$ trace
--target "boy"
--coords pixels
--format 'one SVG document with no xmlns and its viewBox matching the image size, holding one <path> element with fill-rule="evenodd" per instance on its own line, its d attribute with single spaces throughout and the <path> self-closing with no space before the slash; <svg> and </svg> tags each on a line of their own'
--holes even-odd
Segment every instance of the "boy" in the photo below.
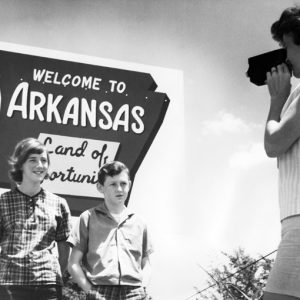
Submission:
<svg viewBox="0 0 300 300">
<path fill-rule="evenodd" d="M 126 208 L 124 204 L 130 190 L 131 186 L 130 176 L 128 168 L 121 162 L 113 161 L 102 166 L 98 174 L 97 190 L 104 195 L 104 199 L 98 206 L 83 212 L 80 216 L 78 226 L 75 228 L 68 241 L 73 247 L 69 262 L 68 269 L 73 279 L 87 294 L 87 300 L 99 300 L 134 299 L 139 300 L 148 298 L 145 287 L 143 287 L 143 273 L 150 267 L 149 262 L 149 256 L 153 251 L 150 239 L 147 232 L 147 228 L 143 221 L 132 212 Z"/>
</svg>

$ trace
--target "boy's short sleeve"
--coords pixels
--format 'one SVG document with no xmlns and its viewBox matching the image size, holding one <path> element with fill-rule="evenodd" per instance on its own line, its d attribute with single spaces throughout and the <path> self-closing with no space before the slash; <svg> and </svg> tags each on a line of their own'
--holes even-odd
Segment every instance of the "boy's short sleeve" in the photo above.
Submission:
<svg viewBox="0 0 300 300">
<path fill-rule="evenodd" d="M 147 228 L 146 226 L 145 226 L 143 234 L 143 254 L 142 252 L 143 258 L 148 257 L 152 252 L 153 254 L 154 249 L 153 248 L 153 244 Z"/>
<path fill-rule="evenodd" d="M 86 211 L 82 213 L 74 226 L 68 239 L 67 242 L 71 244 L 71 246 L 75 247 L 84 253 L 87 251 L 88 241 L 88 230 L 90 214 L 90 211 Z"/>
</svg>

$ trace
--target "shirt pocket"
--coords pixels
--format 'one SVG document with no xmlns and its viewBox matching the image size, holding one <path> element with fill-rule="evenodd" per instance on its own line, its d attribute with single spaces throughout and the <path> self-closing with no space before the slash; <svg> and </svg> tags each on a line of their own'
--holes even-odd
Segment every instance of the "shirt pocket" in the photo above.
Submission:
<svg viewBox="0 0 300 300">
<path fill-rule="evenodd" d="M 124 241 L 126 245 L 126 246 L 130 251 L 130 252 L 134 253 L 135 256 L 140 256 L 142 252 L 142 235 L 137 233 L 126 232 L 125 234 L 124 232 Z"/>
</svg>

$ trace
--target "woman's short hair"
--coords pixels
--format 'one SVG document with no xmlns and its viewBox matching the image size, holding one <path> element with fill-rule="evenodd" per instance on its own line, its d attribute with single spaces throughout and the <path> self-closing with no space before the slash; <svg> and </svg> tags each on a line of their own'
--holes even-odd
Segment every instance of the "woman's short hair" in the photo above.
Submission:
<svg viewBox="0 0 300 300">
<path fill-rule="evenodd" d="M 107 176 L 113 177 L 114 176 L 118 175 L 123 171 L 125 170 L 128 176 L 128 177 L 130 181 L 130 173 L 128 168 L 124 163 L 117 161 L 113 161 L 103 165 L 100 169 L 98 173 L 98 182 L 102 185 L 104 185 L 105 180 Z"/>
<path fill-rule="evenodd" d="M 23 165 L 31 154 L 41 154 L 46 151 L 47 155 L 48 164 L 50 164 L 49 154 L 44 144 L 35 138 L 26 138 L 17 143 L 17 145 L 16 145 L 13 153 L 9 159 L 9 163 L 10 167 L 9 174 L 10 179 L 18 183 L 22 182 L 23 178 L 23 174 L 22 167 Z M 49 176 L 47 174 L 45 178 Z"/>
<path fill-rule="evenodd" d="M 287 34 L 291 34 L 293 36 L 293 40 L 296 45 L 300 45 L 300 6 L 296 4 L 296 6 L 285 9 L 282 13 L 278 21 L 274 22 L 271 27 L 271 33 L 273 37 L 273 39 L 277 41 L 278 42 L 282 43 L 283 39 L 283 35 Z"/>
</svg>

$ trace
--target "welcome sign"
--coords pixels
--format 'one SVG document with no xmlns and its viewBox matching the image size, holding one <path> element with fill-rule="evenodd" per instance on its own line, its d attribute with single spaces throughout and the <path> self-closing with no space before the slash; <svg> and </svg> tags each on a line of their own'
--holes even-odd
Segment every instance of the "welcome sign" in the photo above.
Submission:
<svg viewBox="0 0 300 300">
<path fill-rule="evenodd" d="M 100 167 L 108 161 L 119 160 L 123 162 L 130 168 L 133 180 L 163 121 L 169 102 L 167 94 L 155 92 L 157 86 L 151 74 L 127 70 L 63 59 L 10 51 L 0 50 L 0 154 L 0 187 L 9 189 L 10 185 L 7 175 L 8 167 L 7 160 L 17 142 L 26 137 L 35 137 L 41 140 L 47 147 L 50 153 L 50 178 L 43 183 L 45 188 L 66 198 L 74 214 L 78 214 L 83 210 L 95 205 L 94 201 L 99 198 L 99 193 L 96 189 L 97 173 Z"/>
</svg>

